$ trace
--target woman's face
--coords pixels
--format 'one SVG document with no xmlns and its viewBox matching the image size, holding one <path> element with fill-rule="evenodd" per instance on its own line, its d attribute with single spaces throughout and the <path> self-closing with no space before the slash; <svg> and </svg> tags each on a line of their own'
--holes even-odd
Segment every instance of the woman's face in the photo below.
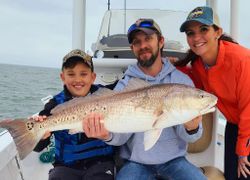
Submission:
<svg viewBox="0 0 250 180">
<path fill-rule="evenodd" d="M 186 33 L 187 41 L 192 51 L 197 55 L 203 57 L 201 58 L 205 58 L 214 54 L 217 55 L 218 47 L 218 40 L 222 33 L 222 31 L 220 27 L 218 30 L 215 30 L 213 26 L 209 26 L 195 21 L 193 21 L 188 24 L 188 25 L 185 32 Z"/>
</svg>

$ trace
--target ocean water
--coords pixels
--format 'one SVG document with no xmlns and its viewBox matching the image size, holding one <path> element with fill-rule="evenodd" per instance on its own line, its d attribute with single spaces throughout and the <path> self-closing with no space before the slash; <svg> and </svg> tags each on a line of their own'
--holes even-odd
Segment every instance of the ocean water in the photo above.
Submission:
<svg viewBox="0 0 250 180">
<path fill-rule="evenodd" d="M 24 66 L 18 65 L 14 65 L 0 64 L 0 120 L 8 118 L 23 118 L 28 117 L 42 110 L 44 106 L 40 99 L 50 95 L 54 95 L 62 90 L 62 83 L 60 79 L 60 69 L 39 67 Z"/>
</svg>

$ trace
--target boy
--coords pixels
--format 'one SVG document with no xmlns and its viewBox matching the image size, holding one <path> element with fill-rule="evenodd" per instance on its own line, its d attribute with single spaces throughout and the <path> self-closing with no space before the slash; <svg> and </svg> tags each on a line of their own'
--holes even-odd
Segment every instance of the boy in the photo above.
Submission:
<svg viewBox="0 0 250 180">
<path fill-rule="evenodd" d="M 93 138 L 89 138 L 83 133 L 74 134 L 72 135 L 68 134 L 68 130 L 52 132 L 55 138 L 55 161 L 53 164 L 54 168 L 49 171 L 49 180 L 81 180 L 85 179 L 100 180 L 114 180 L 114 173 L 113 148 L 100 140 Z M 98 89 L 98 86 L 94 85 L 93 86 L 96 76 L 93 65 L 92 58 L 84 52 L 78 49 L 77 49 L 70 52 L 63 58 L 62 69 L 60 76 L 64 84 L 64 90 L 55 96 L 46 104 L 44 109 L 39 114 L 38 120 L 42 120 L 49 116 L 52 109 L 59 104 L 63 103 L 72 99 L 75 97 L 86 96 L 92 93 Z M 34 151 L 39 152 L 49 145 L 51 132 L 47 132 L 35 148 Z"/>
</svg>

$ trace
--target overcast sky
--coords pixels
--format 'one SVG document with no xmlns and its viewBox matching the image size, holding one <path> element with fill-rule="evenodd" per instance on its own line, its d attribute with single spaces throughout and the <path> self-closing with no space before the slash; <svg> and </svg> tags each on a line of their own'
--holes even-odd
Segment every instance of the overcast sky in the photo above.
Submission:
<svg viewBox="0 0 250 180">
<path fill-rule="evenodd" d="M 49 67 L 60 67 L 62 58 L 72 47 L 72 14 L 73 0 L 37 0 L 33 1 L 27 0 L 0 0 L 0 63 L 15 64 Z M 204 0 L 154 0 L 126 0 L 127 9 L 139 9 L 146 8 L 191 11 L 195 6 L 205 5 L 206 1 Z M 91 44 L 96 41 L 100 26 L 103 14 L 107 9 L 107 4 L 108 0 L 87 0 L 87 7 L 86 16 L 87 20 L 86 39 L 86 50 L 91 51 Z M 250 4 L 250 0 L 237 0 L 239 3 L 240 14 L 239 27 L 239 37 L 238 41 L 243 45 L 250 48 L 250 14 L 249 10 Z M 218 6 L 221 25 L 225 32 L 229 33 L 230 11 L 230 0 L 218 0 L 219 2 Z M 124 0 L 110 0 L 112 9 L 123 8 L 124 4 Z"/>
</svg>

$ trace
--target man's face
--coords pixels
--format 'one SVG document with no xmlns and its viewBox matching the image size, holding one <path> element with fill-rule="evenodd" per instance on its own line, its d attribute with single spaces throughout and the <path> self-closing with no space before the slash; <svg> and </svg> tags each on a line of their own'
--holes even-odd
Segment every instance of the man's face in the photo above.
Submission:
<svg viewBox="0 0 250 180">
<path fill-rule="evenodd" d="M 154 63 L 158 56 L 159 58 L 160 56 L 160 50 L 163 46 L 164 41 L 161 37 L 159 41 L 158 38 L 157 34 L 148 35 L 142 31 L 138 31 L 134 36 L 134 38 L 131 44 L 131 48 L 133 51 L 137 59 L 140 66 L 145 67 L 151 67 Z"/>
</svg>

